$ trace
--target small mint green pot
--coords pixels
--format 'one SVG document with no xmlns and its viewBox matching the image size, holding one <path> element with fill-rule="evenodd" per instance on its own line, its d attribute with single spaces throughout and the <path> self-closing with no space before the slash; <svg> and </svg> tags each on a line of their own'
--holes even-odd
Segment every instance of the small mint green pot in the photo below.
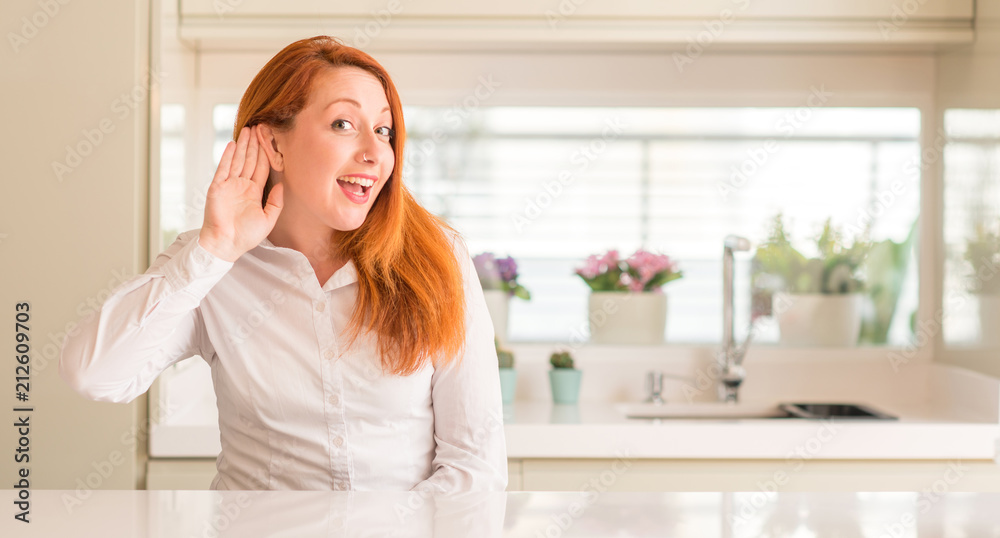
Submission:
<svg viewBox="0 0 1000 538">
<path fill-rule="evenodd" d="M 513 368 L 499 368 L 499 372 L 501 388 L 502 402 L 504 404 L 509 404 L 513 402 L 515 396 L 517 379 L 516 370 Z"/>
<path fill-rule="evenodd" d="M 582 375 L 582 371 L 574 368 L 554 368 L 549 371 L 549 377 L 554 404 L 576 404 L 578 401 L 580 386 Z"/>
</svg>

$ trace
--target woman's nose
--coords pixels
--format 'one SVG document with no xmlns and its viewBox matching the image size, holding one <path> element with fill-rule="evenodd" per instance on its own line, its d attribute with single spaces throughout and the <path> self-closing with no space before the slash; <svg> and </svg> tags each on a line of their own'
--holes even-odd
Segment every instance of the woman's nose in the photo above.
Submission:
<svg viewBox="0 0 1000 538">
<path fill-rule="evenodd" d="M 356 156 L 357 161 L 364 164 L 377 164 L 380 160 L 378 145 L 379 144 L 378 135 L 374 133 L 366 135 L 362 135 Z"/>
</svg>

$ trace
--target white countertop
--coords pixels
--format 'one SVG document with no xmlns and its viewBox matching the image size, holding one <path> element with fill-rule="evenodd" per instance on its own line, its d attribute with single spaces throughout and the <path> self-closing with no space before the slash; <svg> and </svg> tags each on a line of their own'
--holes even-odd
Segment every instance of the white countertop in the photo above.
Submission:
<svg viewBox="0 0 1000 538">
<path fill-rule="evenodd" d="M 1000 424 L 973 414 L 950 413 L 931 404 L 873 404 L 876 408 L 899 417 L 895 421 L 771 419 L 629 419 L 612 404 L 582 403 L 574 406 L 546 403 L 519 402 L 505 408 L 505 428 L 509 458 L 622 458 L 757 459 L 936 459 L 989 460 L 996 458 Z"/>
<path fill-rule="evenodd" d="M 711 493 L 527 492 L 488 493 L 447 496 L 401 492 L 92 491 L 83 501 L 66 504 L 66 499 L 76 499 L 74 491 L 37 490 L 30 493 L 30 524 L 15 520 L 11 509 L 0 522 L 0 537 L 39 537 L 112 538 L 329 536 L 334 537 L 534 538 L 539 536 L 580 537 L 662 537 L 735 538 L 767 536 L 891 536 L 947 538 L 1000 536 L 1000 493 L 963 493 L 923 494 L 904 492 L 876 493 Z M 17 498 L 17 492 L 5 489 L 3 498 Z"/>
<path fill-rule="evenodd" d="M 901 370 L 880 362 L 804 361 L 762 363 L 746 378 L 759 384 L 741 391 L 741 404 L 814 403 L 861 403 L 899 418 L 891 421 L 874 420 L 730 419 L 630 419 L 612 403 L 582 402 L 576 406 L 558 406 L 545 402 L 518 402 L 506 408 L 505 426 L 509 458 L 629 458 L 831 460 L 847 459 L 938 460 L 996 460 L 1000 449 L 1000 380 L 956 367 L 937 364 L 912 364 Z M 681 389 L 666 397 L 668 406 L 689 404 L 680 397 Z"/>
</svg>

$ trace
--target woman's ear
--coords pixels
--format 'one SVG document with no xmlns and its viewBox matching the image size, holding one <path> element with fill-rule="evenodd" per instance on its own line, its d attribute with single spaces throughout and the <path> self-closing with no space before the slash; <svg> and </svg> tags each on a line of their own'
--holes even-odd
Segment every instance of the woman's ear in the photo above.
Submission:
<svg viewBox="0 0 1000 538">
<path fill-rule="evenodd" d="M 279 172 L 283 172 L 283 154 L 279 151 L 278 141 L 274 131 L 268 124 L 258 124 L 259 142 L 261 147 L 267 156 L 272 169 Z"/>
</svg>

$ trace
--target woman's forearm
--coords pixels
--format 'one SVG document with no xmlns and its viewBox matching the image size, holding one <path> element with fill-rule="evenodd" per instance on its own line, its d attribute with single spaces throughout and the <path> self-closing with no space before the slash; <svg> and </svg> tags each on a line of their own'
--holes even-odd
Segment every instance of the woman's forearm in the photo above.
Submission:
<svg viewBox="0 0 1000 538">
<path fill-rule="evenodd" d="M 145 392 L 159 373 L 177 361 L 203 352 L 206 340 L 198 306 L 210 289 L 226 274 L 233 264 L 217 258 L 196 244 L 197 230 L 182 235 L 158 257 L 146 272 L 131 279 L 116 288 L 99 309 L 80 320 L 76 330 L 67 336 L 61 352 L 60 373 L 64 380 L 78 392 L 89 399 L 117 402 L 128 402 Z"/>
</svg>

